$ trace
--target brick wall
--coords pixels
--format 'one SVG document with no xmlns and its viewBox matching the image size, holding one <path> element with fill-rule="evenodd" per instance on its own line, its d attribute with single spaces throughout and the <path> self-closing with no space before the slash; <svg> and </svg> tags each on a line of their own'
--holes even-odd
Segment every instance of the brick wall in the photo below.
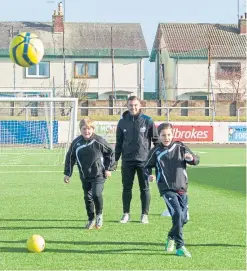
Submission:
<svg viewBox="0 0 247 271">
<path fill-rule="evenodd" d="M 165 103 L 164 101 L 148 100 L 141 101 L 142 110 L 145 114 L 150 115 L 166 115 L 167 109 L 156 109 L 151 107 L 166 107 L 164 106 L 172 107 L 169 111 L 170 116 L 209 116 L 209 110 L 203 108 L 209 107 L 209 102 L 204 100 L 199 100 L 193 101 L 195 100 L 181 101 L 168 101 Z M 234 103 L 230 101 L 215 101 L 216 116 L 231 116 L 234 110 Z M 81 104 L 87 103 L 89 107 L 103 107 L 112 106 L 112 102 L 108 100 L 90 100 L 82 103 Z M 88 109 L 88 115 L 112 115 L 112 109 Z M 120 107 L 126 107 L 126 101 L 122 100 L 117 100 L 115 107 L 118 109 L 114 109 L 114 115 L 119 115 L 126 109 L 120 110 Z M 246 106 L 245 102 L 238 102 L 238 107 L 244 107 Z M 245 116 L 246 113 L 245 110 L 241 110 L 241 116 Z M 187 107 L 194 107 L 195 109 L 186 109 Z M 210 102 L 210 107 L 213 107 L 213 102 Z M 184 107 L 181 109 L 177 109 L 174 107 Z M 203 109 L 197 109 L 195 107 L 200 107 Z M 210 109 L 210 115 L 213 113 Z"/>
</svg>

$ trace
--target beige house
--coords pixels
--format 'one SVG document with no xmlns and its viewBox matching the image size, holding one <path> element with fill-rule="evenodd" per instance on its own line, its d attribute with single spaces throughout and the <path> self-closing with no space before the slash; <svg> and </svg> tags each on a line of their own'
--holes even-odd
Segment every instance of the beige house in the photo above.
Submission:
<svg viewBox="0 0 247 271">
<path fill-rule="evenodd" d="M 150 62 L 155 62 L 155 89 L 158 97 L 170 100 L 229 100 L 243 99 L 246 89 L 246 22 L 247 16 L 246 15 L 239 20 L 239 25 L 194 23 L 165 23 L 159 24 L 150 58 Z"/>
<path fill-rule="evenodd" d="M 124 99 L 131 94 L 137 95 L 142 98 L 144 89 L 143 83 L 144 75 L 144 59 L 149 57 L 148 51 L 146 45 L 140 24 L 132 23 L 80 23 L 64 22 L 62 8 L 62 4 L 60 3 L 57 10 L 51 15 L 52 23 L 48 22 L 0 22 L 0 31 L 1 35 L 0 46 L 0 72 L 1 76 L 0 85 L 0 90 L 26 89 L 31 90 L 51 88 L 55 86 L 56 91 L 56 95 L 69 95 L 66 87 L 70 81 L 74 81 L 76 86 L 82 81 L 86 89 L 87 97 L 93 99 L 109 99 L 112 95 L 118 99 Z M 43 42 L 45 50 L 45 54 L 39 65 L 23 68 L 17 65 L 13 65 L 9 57 L 8 49 L 11 38 L 21 32 L 29 32 L 37 34 Z"/>
</svg>

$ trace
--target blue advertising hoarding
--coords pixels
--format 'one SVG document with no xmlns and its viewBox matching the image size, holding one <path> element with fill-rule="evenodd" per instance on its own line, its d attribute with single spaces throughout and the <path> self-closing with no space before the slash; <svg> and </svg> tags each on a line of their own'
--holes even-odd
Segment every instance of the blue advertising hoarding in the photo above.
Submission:
<svg viewBox="0 0 247 271">
<path fill-rule="evenodd" d="M 228 128 L 228 141 L 231 142 L 246 142 L 247 138 L 247 127 L 243 125 L 239 125 L 237 126 L 233 125 L 229 125 Z"/>
</svg>

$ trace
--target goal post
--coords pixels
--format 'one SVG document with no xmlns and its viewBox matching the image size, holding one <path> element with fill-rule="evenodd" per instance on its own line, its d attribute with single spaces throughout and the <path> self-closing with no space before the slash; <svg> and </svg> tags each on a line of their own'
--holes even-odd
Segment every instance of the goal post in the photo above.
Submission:
<svg viewBox="0 0 247 271">
<path fill-rule="evenodd" d="M 77 135 L 77 129 L 78 99 L 74 98 L 56 97 L 57 98 L 43 97 L 0 97 L 0 158 L 5 156 L 6 150 L 10 152 L 18 148 L 19 154 L 21 148 L 28 154 L 34 150 L 45 148 L 52 149 L 66 148 L 69 144 Z M 60 141 L 57 137 L 62 138 Z M 62 135 L 58 134 L 61 132 Z M 61 161 L 65 158 L 63 157 Z"/>
</svg>

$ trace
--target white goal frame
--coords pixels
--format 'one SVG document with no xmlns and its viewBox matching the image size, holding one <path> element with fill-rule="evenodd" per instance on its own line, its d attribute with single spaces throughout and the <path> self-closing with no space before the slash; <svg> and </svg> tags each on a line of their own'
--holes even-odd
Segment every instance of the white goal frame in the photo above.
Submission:
<svg viewBox="0 0 247 271">
<path fill-rule="evenodd" d="M 71 130 L 72 140 L 76 137 L 77 133 L 77 125 L 78 105 L 78 98 L 67 98 L 63 97 L 57 98 L 50 98 L 46 97 L 38 98 L 34 97 L 30 98 L 20 97 L 0 97 L 0 102 L 48 102 L 50 103 L 49 110 L 49 124 L 50 122 L 49 129 L 50 144 L 49 148 L 53 150 L 53 119 L 54 115 L 53 108 L 53 102 L 71 102 L 73 103 L 72 114 L 71 116 L 72 120 L 72 125 Z"/>
</svg>

